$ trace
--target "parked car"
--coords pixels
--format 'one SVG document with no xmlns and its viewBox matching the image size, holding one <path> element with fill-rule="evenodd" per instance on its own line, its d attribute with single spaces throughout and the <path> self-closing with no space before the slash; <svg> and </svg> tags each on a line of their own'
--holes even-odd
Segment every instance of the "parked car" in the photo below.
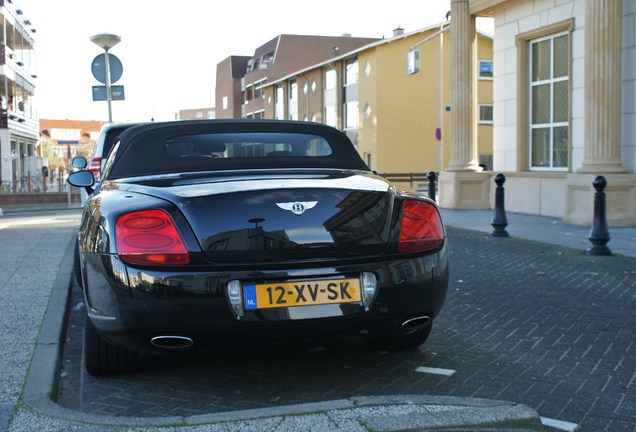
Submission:
<svg viewBox="0 0 636 432">
<path fill-rule="evenodd" d="M 88 168 L 93 174 L 95 178 L 95 182 L 100 182 L 102 169 L 108 155 L 115 141 L 124 130 L 130 127 L 142 124 L 143 123 L 108 123 L 103 126 L 92 150 L 89 163 Z M 83 206 L 88 198 L 88 195 L 83 188 L 80 193 L 82 206 Z"/>
<path fill-rule="evenodd" d="M 92 171 L 80 170 L 69 175 L 70 184 L 88 189 L 91 196 L 84 210 L 78 234 L 79 257 L 76 264 L 88 311 L 85 333 L 85 367 L 93 374 L 129 372 L 139 367 L 139 353 L 148 350 L 168 351 L 198 349 L 222 344 L 350 334 L 365 337 L 374 348 L 394 350 L 418 347 L 426 340 L 445 300 L 448 283 L 448 255 L 445 229 L 435 202 L 417 192 L 396 186 L 369 170 L 346 135 L 336 129 L 316 123 L 266 120 L 197 120 L 146 124 L 126 129 L 114 145 L 95 191 Z"/>
<path fill-rule="evenodd" d="M 103 126 L 92 150 L 88 168 L 94 175 L 96 183 L 100 181 L 102 172 L 106 159 L 116 140 L 123 131 L 133 126 L 140 125 L 144 123 L 110 123 Z"/>
</svg>

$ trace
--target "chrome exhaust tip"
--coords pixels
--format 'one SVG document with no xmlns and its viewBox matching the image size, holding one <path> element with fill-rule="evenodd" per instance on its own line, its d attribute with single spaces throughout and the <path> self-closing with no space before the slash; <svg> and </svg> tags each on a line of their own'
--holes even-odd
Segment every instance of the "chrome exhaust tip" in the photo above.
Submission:
<svg viewBox="0 0 636 432">
<path fill-rule="evenodd" d="M 195 342 L 191 338 L 183 336 L 175 335 L 162 335 L 153 337 L 152 337 L 150 341 L 153 347 L 170 350 L 185 350 L 191 348 Z"/>
<path fill-rule="evenodd" d="M 430 323 L 431 319 L 432 318 L 428 315 L 424 315 L 416 317 L 407 320 L 402 323 L 401 327 L 404 329 L 412 329 L 424 326 Z"/>
</svg>

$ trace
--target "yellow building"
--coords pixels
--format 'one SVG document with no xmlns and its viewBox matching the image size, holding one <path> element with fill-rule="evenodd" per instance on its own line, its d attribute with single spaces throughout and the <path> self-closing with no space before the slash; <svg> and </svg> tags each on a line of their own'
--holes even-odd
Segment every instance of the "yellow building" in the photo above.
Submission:
<svg viewBox="0 0 636 432">
<path fill-rule="evenodd" d="M 448 31 L 438 34 L 440 28 L 436 26 L 405 34 L 401 29 L 396 29 L 392 38 L 371 43 L 348 53 L 335 53 L 333 58 L 262 85 L 265 102 L 265 118 L 295 119 L 321 122 L 341 129 L 350 137 L 369 166 L 379 173 L 423 173 L 440 170 L 440 142 L 443 146 L 442 168 L 447 166 L 450 160 L 450 80 L 450 41 L 452 34 Z M 478 103 L 474 117 L 480 121 L 475 124 L 478 140 L 479 162 L 490 170 L 492 165 L 492 39 L 483 33 L 477 40 L 477 52 L 480 68 L 475 71 Z M 410 50 L 419 52 L 419 72 L 410 74 L 407 69 Z M 443 37 L 442 76 L 440 80 L 440 37 Z M 436 128 L 441 128 L 442 141 L 437 141 Z M 440 105 L 440 81 L 443 88 L 443 100 Z"/>
</svg>

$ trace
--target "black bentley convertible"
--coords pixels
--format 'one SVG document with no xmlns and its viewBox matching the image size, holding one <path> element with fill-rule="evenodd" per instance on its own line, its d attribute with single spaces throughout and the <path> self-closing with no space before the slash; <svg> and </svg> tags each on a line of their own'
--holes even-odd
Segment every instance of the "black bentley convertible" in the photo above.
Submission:
<svg viewBox="0 0 636 432">
<path fill-rule="evenodd" d="M 417 347 L 426 340 L 445 300 L 448 282 L 448 255 L 445 231 L 436 204 L 422 194 L 393 185 L 370 170 L 345 134 L 328 126 L 313 123 L 264 120 L 204 120 L 155 123 L 132 127 L 123 132 L 110 153 L 99 185 L 87 169 L 71 173 L 68 182 L 89 192 L 78 235 L 76 269 L 86 302 L 85 361 L 88 372 L 95 374 L 127 372 L 138 368 L 140 351 L 200 349 L 226 342 L 256 342 L 346 334 L 364 336 L 374 348 L 393 350 Z M 82 168 L 86 162 L 80 157 L 73 165 Z"/>
</svg>

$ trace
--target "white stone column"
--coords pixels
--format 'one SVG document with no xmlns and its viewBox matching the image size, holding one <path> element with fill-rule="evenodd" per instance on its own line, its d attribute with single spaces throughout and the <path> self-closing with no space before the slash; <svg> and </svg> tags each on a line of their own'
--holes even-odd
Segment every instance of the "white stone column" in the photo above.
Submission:
<svg viewBox="0 0 636 432">
<path fill-rule="evenodd" d="M 477 159 L 475 111 L 476 87 L 474 69 L 474 52 L 476 48 L 475 31 L 475 18 L 469 15 L 469 0 L 451 0 L 451 30 L 452 34 L 451 45 L 451 108 L 452 124 L 451 159 L 447 171 L 482 171 Z"/>
<path fill-rule="evenodd" d="M 489 209 L 490 174 L 484 173 L 478 163 L 477 154 L 475 110 L 476 105 L 475 58 L 476 43 L 475 18 L 469 14 L 469 0 L 451 0 L 451 122 L 452 136 L 450 162 L 447 168 L 439 175 L 439 202 L 441 207 L 456 209 Z"/>
<path fill-rule="evenodd" d="M 584 94 L 585 112 L 584 154 L 583 164 L 576 172 L 581 173 L 600 174 L 611 173 L 627 173 L 626 169 L 622 166 L 620 158 L 621 80 L 621 65 L 622 49 L 621 45 L 622 0 L 585 0 L 585 30 Z"/>
<path fill-rule="evenodd" d="M 636 226 L 636 175 L 630 173 L 623 167 L 620 158 L 621 132 L 621 95 L 622 89 L 621 74 L 622 52 L 622 0 L 585 0 L 585 28 L 584 92 L 585 114 L 584 139 L 584 159 L 581 167 L 567 177 L 566 213 L 564 219 L 567 223 L 590 225 L 593 221 L 593 197 L 595 191 L 592 184 L 596 175 L 602 175 L 607 179 L 606 198 L 606 215 L 609 226 Z"/>
</svg>

